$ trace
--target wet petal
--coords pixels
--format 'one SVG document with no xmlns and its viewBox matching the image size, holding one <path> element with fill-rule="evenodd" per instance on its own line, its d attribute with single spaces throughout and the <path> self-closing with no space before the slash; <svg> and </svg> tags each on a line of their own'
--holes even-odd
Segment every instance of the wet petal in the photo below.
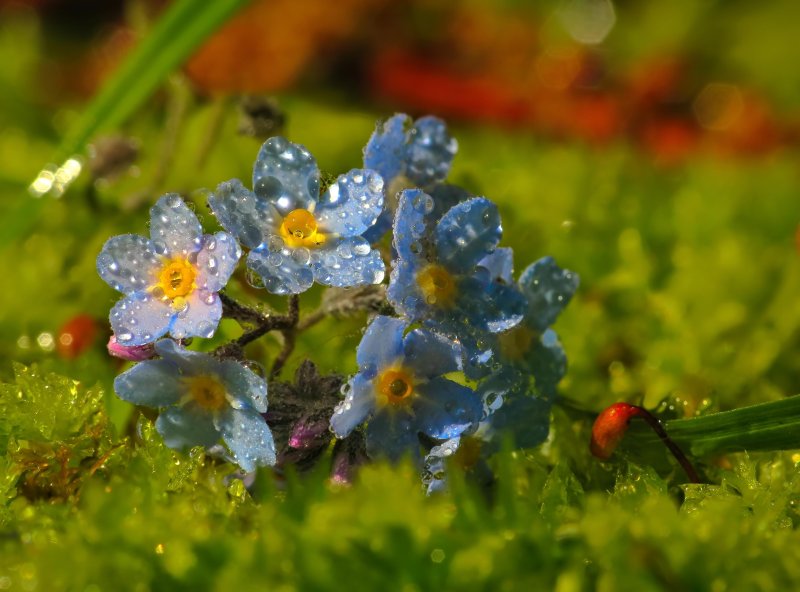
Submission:
<svg viewBox="0 0 800 592">
<path fill-rule="evenodd" d="M 224 287 L 235 269 L 241 255 L 241 249 L 233 236 L 225 232 L 219 232 L 213 235 L 205 235 L 202 247 L 197 256 L 196 264 L 198 272 L 196 282 L 201 289 L 210 292 L 217 292 Z"/>
<path fill-rule="evenodd" d="M 520 448 L 531 448 L 537 446 L 545 441 L 549 432 L 551 403 L 543 399 L 531 396 L 510 397 L 504 401 L 502 406 L 489 417 L 489 429 L 492 436 L 492 449 L 498 449 L 506 436 L 512 437 L 515 445 Z"/>
<path fill-rule="evenodd" d="M 459 203 L 475 197 L 475 195 L 460 186 L 442 183 L 427 189 L 432 198 L 433 197 L 435 206 L 433 210 L 429 215 L 429 219 L 433 221 L 439 221 L 446 212 Z"/>
<path fill-rule="evenodd" d="M 417 432 L 408 414 L 401 411 L 395 411 L 386 408 L 372 418 L 367 426 L 366 433 L 366 446 L 367 454 L 372 458 L 387 458 L 393 462 L 397 462 L 405 455 L 409 455 L 414 462 L 420 464 L 422 460 Z"/>
<path fill-rule="evenodd" d="M 416 281 L 416 273 L 418 269 L 416 260 L 395 260 L 390 276 L 390 281 L 387 291 L 387 298 L 397 312 L 414 321 L 420 320 L 426 316 L 430 308 L 422 297 Z"/>
<path fill-rule="evenodd" d="M 552 257 L 545 257 L 535 262 L 523 271 L 520 277 L 519 284 L 529 301 L 529 311 L 526 317 L 526 322 L 539 331 L 543 331 L 555 321 L 557 317 L 573 296 L 579 284 L 579 276 L 573 272 L 560 268 Z"/>
<path fill-rule="evenodd" d="M 133 404 L 151 407 L 160 407 L 172 405 L 178 402 L 183 394 L 183 387 L 178 374 L 174 365 L 167 360 L 150 360 L 137 364 L 115 378 L 114 385 L 114 390 L 120 398 Z"/>
<path fill-rule="evenodd" d="M 156 429 L 162 436 L 166 445 L 174 449 L 182 449 L 195 446 L 203 446 L 207 448 L 217 443 L 220 439 L 220 435 L 213 422 L 211 415 L 191 405 L 180 408 L 176 407 L 171 407 L 163 411 L 156 421 Z"/>
<path fill-rule="evenodd" d="M 210 373 L 218 373 L 218 367 L 219 363 L 218 359 L 204 353 L 189 350 L 180 345 L 172 339 L 161 339 L 155 343 L 155 349 L 156 353 L 172 363 L 180 374 L 192 376 Z"/>
<path fill-rule="evenodd" d="M 337 241 L 323 250 L 315 250 L 312 255 L 314 274 L 314 279 L 320 284 L 338 287 L 347 287 L 381 283 L 385 275 L 385 266 L 378 250 L 372 249 L 365 239 L 358 237 L 351 237 Z"/>
<path fill-rule="evenodd" d="M 157 203 L 150 209 L 150 223 L 151 239 L 157 253 L 171 257 L 186 257 L 191 253 L 197 252 L 201 245 L 203 230 L 195 214 L 178 194 L 167 194 L 159 199 Z"/>
<path fill-rule="evenodd" d="M 458 149 L 457 141 L 450 135 L 444 120 L 431 116 L 426 116 L 417 120 L 407 134 L 407 140 L 408 144 L 405 152 L 406 176 L 416 185 L 423 187 L 445 179 L 449 172 L 454 157 Z"/>
<path fill-rule="evenodd" d="M 458 436 L 478 423 L 481 419 L 483 407 L 480 399 L 476 393 L 467 387 L 443 378 L 436 378 L 415 387 L 416 397 L 412 403 L 414 410 L 416 424 L 419 430 L 436 439 L 448 439 Z"/>
<path fill-rule="evenodd" d="M 213 336 L 222 316 L 222 305 L 217 293 L 196 290 L 185 299 L 186 307 L 175 315 L 169 332 L 174 338 L 181 339 L 188 337 L 198 337 L 209 338 Z"/>
<path fill-rule="evenodd" d="M 454 206 L 443 216 L 436 228 L 436 246 L 440 262 L 453 271 L 466 272 L 474 268 L 477 263 L 496 248 L 502 234 L 500 217 L 497 207 L 486 198 L 474 198 Z"/>
<path fill-rule="evenodd" d="M 384 182 L 380 175 L 371 170 L 354 169 L 344 175 L 340 175 L 335 183 L 329 187 L 314 213 L 318 223 L 323 232 L 338 234 L 345 237 L 360 236 L 375 223 L 382 210 L 384 198 L 383 194 Z"/>
<path fill-rule="evenodd" d="M 395 177 L 402 173 L 405 167 L 404 157 L 405 153 L 406 129 L 411 123 L 411 118 L 404 114 L 397 114 L 383 122 L 379 122 L 364 149 L 364 167 L 378 171 L 388 185 Z"/>
<path fill-rule="evenodd" d="M 357 362 L 362 372 L 370 379 L 374 377 L 378 370 L 394 363 L 403 355 L 403 334 L 407 324 L 402 320 L 381 315 L 376 317 L 367 328 L 357 350 Z"/>
<path fill-rule="evenodd" d="M 214 214 L 224 228 L 238 238 L 243 245 L 251 249 L 257 248 L 266 241 L 269 235 L 274 233 L 282 222 L 282 218 L 276 209 L 267 202 L 258 198 L 254 193 L 244 187 L 238 179 L 233 179 L 219 185 L 214 193 L 208 197 L 208 204 Z"/>
<path fill-rule="evenodd" d="M 547 329 L 533 346 L 526 356 L 529 369 L 534 378 L 536 387 L 543 395 L 550 398 L 555 397 L 557 390 L 557 385 L 566 374 L 567 368 L 567 358 L 556 333 L 551 329 Z"/>
<path fill-rule="evenodd" d="M 478 262 L 478 266 L 487 270 L 492 281 L 508 284 L 513 284 L 513 249 L 509 248 L 498 248 Z"/>
<path fill-rule="evenodd" d="M 110 315 L 110 323 L 118 342 L 125 346 L 140 345 L 154 341 L 166 333 L 175 314 L 169 304 L 155 298 L 144 292 L 136 292 L 123 297 L 112 309 Z"/>
<path fill-rule="evenodd" d="M 472 325 L 495 333 L 505 331 L 519 324 L 522 320 L 527 309 L 527 301 L 520 291 L 513 285 L 508 286 L 492 282 L 488 284 L 474 278 L 463 278 L 459 285 L 460 292 L 458 303 L 460 312 L 464 314 L 464 320 Z"/>
<path fill-rule="evenodd" d="M 267 410 L 267 384 L 265 380 L 241 364 L 232 360 L 224 360 L 220 365 L 218 373 L 229 394 L 235 398 L 235 408 L 250 408 L 264 414 Z"/>
<path fill-rule="evenodd" d="M 457 343 L 446 337 L 427 330 L 414 329 L 406 337 L 404 343 L 405 358 L 406 364 L 412 368 L 417 376 L 431 378 L 461 369 L 461 348 Z"/>
<path fill-rule="evenodd" d="M 314 279 L 309 250 L 303 247 L 296 249 L 287 248 L 279 237 L 273 236 L 268 240 L 267 245 L 263 250 L 251 251 L 247 260 L 247 266 L 253 271 L 260 276 L 266 289 L 272 293 L 281 295 L 302 293 L 312 286 Z"/>
<path fill-rule="evenodd" d="M 144 289 L 156 283 L 161 263 L 150 240 L 142 236 L 133 234 L 113 236 L 106 242 L 97 258 L 96 266 L 99 276 L 113 288 L 124 293 L 129 293 Z"/>
<path fill-rule="evenodd" d="M 268 139 L 261 147 L 254 166 L 253 181 L 254 191 L 258 197 L 272 204 L 284 216 L 291 211 L 298 208 L 308 209 L 319 199 L 319 171 L 316 161 L 304 146 L 292 143 L 280 136 Z"/>
<path fill-rule="evenodd" d="M 394 222 L 393 245 L 400 259 L 406 260 L 424 257 L 426 248 L 425 242 L 427 238 L 427 227 L 425 217 L 434 209 L 434 200 L 420 189 L 404 190 L 400 195 L 399 203 Z"/>
<path fill-rule="evenodd" d="M 276 450 L 272 434 L 263 417 L 255 411 L 228 408 L 221 412 L 219 416 L 215 419 L 215 423 L 235 461 L 245 472 L 253 472 L 257 466 L 273 466 L 276 461 Z"/>
<path fill-rule="evenodd" d="M 349 435 L 353 429 L 365 421 L 375 408 L 375 398 L 372 380 L 366 378 L 364 374 L 360 373 L 355 375 L 349 384 L 350 388 L 344 400 L 338 404 L 331 418 L 330 425 L 335 435 L 339 438 L 343 438 Z"/>
</svg>

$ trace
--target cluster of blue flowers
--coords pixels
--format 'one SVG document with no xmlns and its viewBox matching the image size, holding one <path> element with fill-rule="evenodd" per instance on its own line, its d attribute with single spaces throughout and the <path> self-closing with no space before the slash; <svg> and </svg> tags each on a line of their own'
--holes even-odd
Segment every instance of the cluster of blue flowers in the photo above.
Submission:
<svg viewBox="0 0 800 592">
<path fill-rule="evenodd" d="M 458 146 L 440 119 L 397 115 L 377 127 L 364 150 L 364 167 L 341 175 L 321 193 L 320 172 L 311 153 L 279 136 L 266 140 L 256 158 L 251 191 L 236 179 L 220 184 L 207 203 L 226 233 L 204 234 L 197 217 L 178 195 L 166 195 L 151 210 L 150 237 L 126 234 L 109 239 L 96 261 L 100 277 L 124 295 L 110 313 L 115 355 L 140 362 L 116 378 L 115 392 L 129 402 L 161 409 L 155 425 L 169 447 L 225 445 L 227 457 L 246 471 L 276 463 L 277 453 L 267 414 L 267 381 L 236 359 L 186 350 L 185 338 L 213 336 L 224 311 L 218 292 L 226 285 L 246 249 L 246 267 L 271 294 L 297 295 L 316 283 L 339 288 L 383 283 L 386 269 L 379 245 L 391 228 L 391 245 L 383 249 L 392 266 L 386 296 L 395 316 L 379 315 L 372 319 L 357 350 L 358 372 L 345 384 L 343 399 L 329 411 L 331 431 L 340 439 L 362 435 L 368 457 L 396 460 L 407 455 L 425 467 L 430 489 L 441 487 L 443 460 L 458 450 L 465 438 L 490 443 L 509 432 L 521 446 L 534 446 L 547 438 L 550 406 L 566 369 L 566 358 L 551 325 L 577 289 L 578 277 L 546 257 L 531 265 L 514 281 L 512 249 L 498 247 L 503 232 L 498 208 L 489 200 L 445 182 Z M 324 433 L 314 428 L 315 439 Z"/>
</svg>

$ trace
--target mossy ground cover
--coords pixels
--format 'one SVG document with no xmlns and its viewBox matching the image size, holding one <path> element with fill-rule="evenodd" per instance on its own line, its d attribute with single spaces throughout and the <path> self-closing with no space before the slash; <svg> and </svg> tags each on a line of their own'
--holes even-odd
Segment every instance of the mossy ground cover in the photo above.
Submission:
<svg viewBox="0 0 800 592">
<path fill-rule="evenodd" d="M 325 462 L 309 474 L 260 472 L 250 492 L 231 475 L 232 468 L 195 450 L 185 455 L 164 448 L 149 419 L 114 397 L 110 383 L 121 368 L 105 354 L 104 333 L 74 360 L 58 348 L 59 327 L 77 314 L 89 314 L 102 322 L 115 297 L 94 272 L 95 257 L 108 236 L 142 230 L 149 205 L 166 189 L 194 197 L 207 228 L 214 223 L 196 190 L 234 176 L 247 180 L 258 143 L 235 135 L 236 115 L 230 108 L 202 166 L 197 165 L 216 107 L 192 99 L 176 81 L 169 99 L 186 102 L 186 116 L 175 147 L 164 153 L 164 104 L 149 108 L 125 128 L 142 142 L 137 175 L 96 187 L 83 178 L 63 198 L 46 202 L 34 230 L 0 249 L 4 281 L 0 296 L 0 562 L 0 590 L 376 590 L 791 590 L 800 582 L 800 455 L 790 452 L 695 456 L 706 483 L 691 485 L 655 441 L 621 450 L 610 463 L 598 463 L 587 451 L 593 413 L 618 399 L 639 402 L 667 419 L 730 409 L 795 395 L 799 368 L 800 268 L 794 237 L 800 214 L 796 153 L 780 153 L 751 160 L 701 156 L 680 167 L 661 168 L 623 143 L 598 149 L 574 144 L 548 144 L 511 131 L 455 126 L 460 149 L 451 178 L 498 202 L 504 221 L 504 240 L 522 262 L 548 254 L 581 276 L 581 289 L 556 325 L 571 363 L 546 445 L 535 450 L 501 452 L 491 459 L 495 480 L 478 484 L 454 467 L 448 492 L 427 497 L 410 465 L 365 467 L 350 488 L 330 485 Z M 280 101 L 289 118 L 286 136 L 309 147 L 325 172 L 334 173 L 360 165 L 361 149 L 380 114 L 332 99 L 286 96 Z M 42 130 L 46 117 L 26 115 L 0 137 L 1 215 L 8 216 L 53 146 Z M 325 371 L 352 372 L 364 317 L 325 320 L 303 335 L 284 372 L 288 376 L 308 356 Z M 26 87 L 24 43 L 14 43 L 26 30 L 4 31 L 0 51 L 17 51 L 17 68 L 5 74 L 21 94 Z M 244 299 L 280 308 L 281 301 L 253 291 L 241 275 L 230 289 Z M 247 352 L 265 364 L 279 352 L 279 343 L 263 339 Z M 208 349 L 238 335 L 237 324 L 226 321 Z M 321 294 L 314 290 L 301 298 L 301 310 L 312 310 Z"/>
</svg>

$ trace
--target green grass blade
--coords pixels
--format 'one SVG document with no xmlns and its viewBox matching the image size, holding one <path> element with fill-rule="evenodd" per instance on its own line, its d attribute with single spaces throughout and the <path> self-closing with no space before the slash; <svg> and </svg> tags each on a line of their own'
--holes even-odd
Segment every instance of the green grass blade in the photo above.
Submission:
<svg viewBox="0 0 800 592">
<path fill-rule="evenodd" d="M 800 449 L 800 395 L 780 400 L 694 418 L 668 421 L 664 424 L 666 431 L 674 441 L 686 451 L 695 456 L 700 456 L 738 451 L 767 451 Z M 630 439 L 625 446 L 659 446 L 658 438 L 644 425 L 634 422 L 631 427 Z"/>
<path fill-rule="evenodd" d="M 132 115 L 155 91 L 168 75 L 183 64 L 196 48 L 250 0 L 177 0 L 168 8 L 147 37 L 132 53 L 65 135 L 53 159 L 57 163 L 69 163 L 59 169 L 53 165 L 46 166 L 32 183 L 30 191 L 34 198 L 27 198 L 9 212 L 0 225 L 0 246 L 12 242 L 25 234 L 37 218 L 46 195 L 60 195 L 81 170 L 73 156 L 83 151 L 88 141 L 98 132 L 119 125 Z"/>
</svg>

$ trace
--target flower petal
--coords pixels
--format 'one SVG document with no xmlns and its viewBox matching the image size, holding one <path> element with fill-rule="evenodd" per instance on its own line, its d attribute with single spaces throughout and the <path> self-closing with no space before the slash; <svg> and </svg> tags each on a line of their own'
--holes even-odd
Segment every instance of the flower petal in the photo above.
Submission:
<svg viewBox="0 0 800 592">
<path fill-rule="evenodd" d="M 416 260 L 400 260 L 394 261 L 390 277 L 390 281 L 387 291 L 387 298 L 397 312 L 407 317 L 412 321 L 416 321 L 425 317 L 430 308 L 422 297 L 416 279 L 418 269 Z"/>
<path fill-rule="evenodd" d="M 458 143 L 449 133 L 444 120 L 431 116 L 426 116 L 418 119 L 407 133 L 407 146 L 405 155 L 406 167 L 406 176 L 416 185 L 423 187 L 444 180 L 447 176 L 451 167 L 452 161 L 458 149 Z"/>
<path fill-rule="evenodd" d="M 521 322 L 527 309 L 527 301 L 520 291 L 513 284 L 509 286 L 492 282 L 486 283 L 476 278 L 463 278 L 459 285 L 460 292 L 458 302 L 459 312 L 463 314 L 464 321 L 473 326 L 487 330 L 493 333 L 505 331 L 515 326 Z"/>
<path fill-rule="evenodd" d="M 196 282 L 201 289 L 210 292 L 217 292 L 224 287 L 235 269 L 241 255 L 241 249 L 233 236 L 225 232 L 219 232 L 213 235 L 205 235 L 202 247 L 197 256 L 196 266 L 198 271 Z"/>
<path fill-rule="evenodd" d="M 429 436 L 438 439 L 449 439 L 460 435 L 478 423 L 481 419 L 483 408 L 481 400 L 476 393 L 467 387 L 443 378 L 435 378 L 427 382 L 417 385 L 415 389 L 417 395 L 412 403 L 417 427 Z"/>
<path fill-rule="evenodd" d="M 253 182 L 254 191 L 258 197 L 274 205 L 283 216 L 297 208 L 309 209 L 319 199 L 319 170 L 315 159 L 304 146 L 292 143 L 281 136 L 270 138 L 262 145 L 254 165 Z"/>
<path fill-rule="evenodd" d="M 265 413 L 267 409 L 267 393 L 268 389 L 266 381 L 257 375 L 253 371 L 239 363 L 232 360 L 226 360 L 221 362 L 218 373 L 228 392 L 235 400 L 233 406 L 240 409 L 245 408 L 251 408 L 260 413 Z"/>
<path fill-rule="evenodd" d="M 217 443 L 221 437 L 213 422 L 211 415 L 203 412 L 195 406 L 187 405 L 183 407 L 169 407 L 162 412 L 156 421 L 156 429 L 162 436 L 166 445 L 170 448 L 177 449 L 182 449 L 194 446 L 203 446 L 207 448 Z"/>
<path fill-rule="evenodd" d="M 281 295 L 302 293 L 312 286 L 314 279 L 314 274 L 311 266 L 310 253 L 303 247 L 296 249 L 289 249 L 278 236 L 268 240 L 266 248 L 249 253 L 246 265 L 261 278 L 265 287 L 269 292 Z"/>
<path fill-rule="evenodd" d="M 387 184 L 404 171 L 405 165 L 404 158 L 405 154 L 406 128 L 411 125 L 411 118 L 405 114 L 396 114 L 384 122 L 378 122 L 375 130 L 366 144 L 364 151 L 364 164 L 366 168 L 377 170 Z"/>
<path fill-rule="evenodd" d="M 375 223 L 383 208 L 384 196 L 383 192 L 384 182 L 380 175 L 374 171 L 366 169 L 354 169 L 344 175 L 340 175 L 335 183 L 331 184 L 315 210 L 314 214 L 321 229 L 325 232 L 338 234 L 345 237 L 360 236 Z"/>
<path fill-rule="evenodd" d="M 208 204 L 214 214 L 224 228 L 235 236 L 246 247 L 252 249 L 258 248 L 280 226 L 282 219 L 277 210 L 268 203 L 260 199 L 252 192 L 244 187 L 239 179 L 233 179 L 219 185 L 214 193 L 208 197 Z"/>
<path fill-rule="evenodd" d="M 169 304 L 153 297 L 145 292 L 137 292 L 127 295 L 117 302 L 110 312 L 110 323 L 118 342 L 122 345 L 127 346 L 142 345 L 156 340 L 168 331 L 174 312 Z"/>
<path fill-rule="evenodd" d="M 178 194 L 167 194 L 159 199 L 157 203 L 150 209 L 150 229 L 152 242 L 157 253 L 171 257 L 186 257 L 191 253 L 197 252 L 201 245 L 203 230 L 195 214 Z"/>
<path fill-rule="evenodd" d="M 547 397 L 552 398 L 557 394 L 557 385 L 566 374 L 567 366 L 567 358 L 556 333 L 551 329 L 547 329 L 538 341 L 534 343 L 526 358 L 530 371 L 534 378 L 537 390 Z"/>
<path fill-rule="evenodd" d="M 151 407 L 160 407 L 173 405 L 179 401 L 183 394 L 183 387 L 175 367 L 171 362 L 164 360 L 150 360 L 135 365 L 128 370 L 117 376 L 114 382 L 114 390 L 120 398 L 133 404 Z"/>
<path fill-rule="evenodd" d="M 445 213 L 435 229 L 436 245 L 439 261 L 450 269 L 457 272 L 466 272 L 474 268 L 477 263 L 496 248 L 502 234 L 500 216 L 496 205 L 484 198 L 474 198 L 458 204 Z"/>
<path fill-rule="evenodd" d="M 350 388 L 344 400 L 338 404 L 331 418 L 330 425 L 335 435 L 339 438 L 343 438 L 349 435 L 353 429 L 365 421 L 375 408 L 375 398 L 372 380 L 368 379 L 362 372 L 352 378 L 349 384 Z"/>
<path fill-rule="evenodd" d="M 477 265 L 487 270 L 492 281 L 508 284 L 513 284 L 513 249 L 509 248 L 497 248 L 491 253 L 479 261 Z"/>
<path fill-rule="evenodd" d="M 525 319 L 532 327 L 539 331 L 543 331 L 552 324 L 563 309 L 569 303 L 579 284 L 579 276 L 573 272 L 560 268 L 552 257 L 548 256 L 538 260 L 525 269 L 520 276 L 519 284 L 528 299 L 529 309 Z"/>
<path fill-rule="evenodd" d="M 209 371 L 215 371 L 218 363 L 217 359 L 207 354 L 189 350 L 180 345 L 172 339 L 161 339 L 155 343 L 155 349 L 156 353 L 176 366 L 179 372 L 183 374 L 192 376 L 206 373 Z"/>
<path fill-rule="evenodd" d="M 403 355 L 403 334 L 407 324 L 402 320 L 380 315 L 375 317 L 366 330 L 357 350 L 357 363 L 367 379 L 373 378 L 378 370 L 394 363 Z"/>
<path fill-rule="evenodd" d="M 356 236 L 339 240 L 324 250 L 315 250 L 312 255 L 314 278 L 320 284 L 338 287 L 347 287 L 381 283 L 385 275 L 385 267 L 379 251 L 372 249 L 365 239 Z"/>
<path fill-rule="evenodd" d="M 188 337 L 198 337 L 209 338 L 213 336 L 222 316 L 222 305 L 217 293 L 196 290 L 186 298 L 186 308 L 174 315 L 170 329 L 170 333 L 174 338 L 181 339 Z"/>
<path fill-rule="evenodd" d="M 417 188 L 401 192 L 394 223 L 393 244 L 398 256 L 402 260 L 414 259 L 424 256 L 425 245 L 423 242 L 426 237 L 427 228 L 425 218 L 434 208 L 434 199 Z"/>
<path fill-rule="evenodd" d="M 385 408 L 372 418 L 366 428 L 366 446 L 367 454 L 372 458 L 386 457 L 393 462 L 400 460 L 407 453 L 415 463 L 420 464 L 422 459 L 417 431 L 414 426 L 408 414 L 401 411 L 396 411 Z"/>
<path fill-rule="evenodd" d="M 235 461 L 245 472 L 253 472 L 257 466 L 273 466 L 276 461 L 276 450 L 272 434 L 263 417 L 255 411 L 228 408 L 223 411 L 215 419 L 215 423 Z"/>
<path fill-rule="evenodd" d="M 500 407 L 488 418 L 490 434 L 492 435 L 490 449 L 498 449 L 502 444 L 504 436 L 511 436 L 517 448 L 532 448 L 544 442 L 549 432 L 551 403 L 546 400 L 531 396 L 517 396 L 506 399 Z"/>
<path fill-rule="evenodd" d="M 414 370 L 417 376 L 431 378 L 456 371 L 461 370 L 461 349 L 458 343 L 444 336 L 427 330 L 415 329 L 406 336 L 404 342 L 405 363 Z"/>
<path fill-rule="evenodd" d="M 157 273 L 161 266 L 161 262 L 155 251 L 152 242 L 141 235 L 127 234 L 112 237 L 106 242 L 97 258 L 96 266 L 99 276 L 113 288 L 124 293 L 128 293 L 145 289 L 157 281 Z"/>
</svg>

